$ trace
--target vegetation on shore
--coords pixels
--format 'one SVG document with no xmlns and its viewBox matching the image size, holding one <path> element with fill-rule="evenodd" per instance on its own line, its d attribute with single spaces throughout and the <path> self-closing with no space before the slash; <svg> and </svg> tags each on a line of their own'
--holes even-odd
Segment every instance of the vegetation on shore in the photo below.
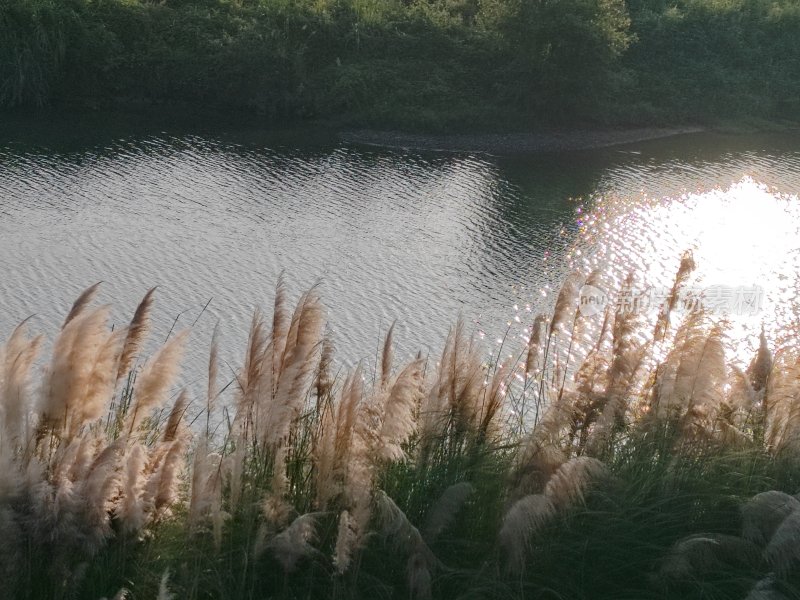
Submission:
<svg viewBox="0 0 800 600">
<path fill-rule="evenodd" d="M 174 335 L 142 365 L 136 361 L 147 334 L 153 291 L 146 295 L 128 327 L 107 329 L 108 307 L 93 308 L 96 285 L 79 297 L 53 343 L 51 360 L 35 387 L 33 374 L 42 337 L 30 338 L 23 323 L 2 348 L 0 365 L 0 525 L 4 598 L 225 598 L 577 598 L 800 599 L 800 499 L 791 495 L 800 489 L 800 363 L 793 331 L 771 349 L 765 338 L 746 370 L 731 362 L 722 323 L 697 310 L 678 321 L 679 294 L 695 264 L 685 255 L 663 312 L 651 316 L 612 308 L 591 318 L 577 309 L 581 284 L 607 289 L 602 273 L 569 276 L 551 314 L 534 319 L 527 346 L 515 357 L 489 364 L 460 321 L 452 328 L 440 357 L 421 357 L 396 365 L 390 329 L 374 374 L 360 367 L 338 376 L 321 302 L 313 289 L 301 297 L 293 311 L 279 282 L 271 318 L 255 313 L 242 366 L 228 385 L 221 379 L 216 342 L 211 343 L 206 397 L 193 399 L 174 389 L 185 333 Z"/>
<path fill-rule="evenodd" d="M 800 110 L 800 7 L 792 0 L 387 0 L 0 0 L 0 108 L 65 104 L 90 107 L 178 105 L 204 111 L 241 111 L 269 120 L 312 119 L 351 125 L 430 129 L 522 129 L 572 124 L 639 125 L 730 122 L 752 119 L 797 121 Z"/>
</svg>

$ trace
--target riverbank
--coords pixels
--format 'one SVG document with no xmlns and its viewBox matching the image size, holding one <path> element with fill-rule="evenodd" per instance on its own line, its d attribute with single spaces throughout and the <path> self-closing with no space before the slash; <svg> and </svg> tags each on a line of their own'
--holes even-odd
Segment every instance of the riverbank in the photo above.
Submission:
<svg viewBox="0 0 800 600">
<path fill-rule="evenodd" d="M 591 129 L 585 129 L 516 133 L 436 134 L 417 134 L 394 131 L 360 130 L 343 131 L 339 135 L 343 141 L 354 144 L 421 151 L 486 153 L 499 155 L 528 154 L 596 149 L 701 132 L 706 129 L 700 127 L 675 127 L 671 128 Z"/>
<path fill-rule="evenodd" d="M 667 6 L 659 0 L 563 0 L 530 4 L 510 0 L 460 1 L 266 0 L 239 2 L 216 0 L 145 2 L 141 0 L 7 0 L 0 9 L 0 109 L 47 106 L 107 109 L 136 105 L 156 112 L 171 107 L 246 114 L 270 124 L 326 122 L 353 129 L 406 130 L 445 133 L 456 131 L 541 131 L 583 124 L 612 129 L 696 124 L 713 127 L 725 122 L 798 120 L 800 109 L 800 40 L 800 13 L 794 0 L 680 0 Z"/>
</svg>

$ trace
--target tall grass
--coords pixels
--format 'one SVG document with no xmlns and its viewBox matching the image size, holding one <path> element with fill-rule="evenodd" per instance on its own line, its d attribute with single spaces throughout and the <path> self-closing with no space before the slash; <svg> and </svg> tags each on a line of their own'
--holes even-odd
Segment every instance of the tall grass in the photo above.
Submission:
<svg viewBox="0 0 800 600">
<path fill-rule="evenodd" d="M 0 456 L 0 523 L 7 598 L 110 597 L 125 587 L 134 597 L 227 598 L 793 598 L 800 597 L 800 500 L 792 495 L 800 486 L 800 386 L 798 348 L 793 339 L 774 349 L 764 339 L 748 369 L 731 364 L 723 324 L 698 311 L 678 320 L 672 300 L 653 318 L 611 307 L 595 321 L 577 310 L 583 277 L 575 273 L 560 292 L 553 314 L 534 319 L 528 344 L 513 361 L 489 361 L 460 320 L 453 326 L 440 355 L 396 363 L 390 329 L 375 373 L 368 375 L 362 365 L 338 376 L 320 298 L 310 289 L 292 307 L 282 282 L 278 283 L 271 318 L 255 312 L 241 368 L 230 386 L 220 379 L 216 343 L 210 349 L 206 398 L 192 398 L 174 387 L 186 333 L 175 336 L 146 361 L 136 360 L 146 336 L 153 293 L 148 292 L 127 328 L 108 329 L 108 307 L 93 308 L 96 285 L 79 297 L 53 342 L 52 356 L 41 376 L 34 376 L 42 340 L 19 326 L 3 348 Z M 694 267 L 685 256 L 675 281 L 675 298 Z M 189 428 L 184 415 L 205 411 Z M 590 273 L 589 282 L 597 288 L 602 278 Z"/>
</svg>

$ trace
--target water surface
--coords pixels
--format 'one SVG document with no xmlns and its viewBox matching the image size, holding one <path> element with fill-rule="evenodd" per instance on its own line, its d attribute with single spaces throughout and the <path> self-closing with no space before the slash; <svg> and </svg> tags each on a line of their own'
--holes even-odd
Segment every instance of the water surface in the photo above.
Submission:
<svg viewBox="0 0 800 600">
<path fill-rule="evenodd" d="M 341 362 L 373 361 L 381 336 L 396 319 L 399 356 L 438 350 L 450 325 L 461 313 L 491 350 L 510 325 L 512 340 L 523 335 L 535 312 L 551 304 L 554 290 L 571 267 L 605 266 L 618 281 L 628 270 L 643 270 L 649 283 L 666 281 L 674 275 L 682 250 L 693 248 L 706 281 L 734 285 L 759 283 L 769 292 L 765 310 L 783 310 L 786 323 L 795 311 L 800 181 L 800 138 L 787 134 L 736 136 L 699 134 L 594 151 L 511 157 L 383 150 L 342 144 L 334 136 L 311 136 L 306 132 L 273 132 L 237 125 L 220 130 L 194 124 L 175 125 L 121 117 L 57 117 L 18 118 L 0 130 L 0 333 L 4 338 L 19 321 L 33 314 L 31 328 L 52 335 L 79 291 L 97 281 L 103 281 L 101 299 L 114 304 L 113 320 L 124 323 L 147 288 L 158 285 L 155 337 L 162 340 L 172 328 L 193 327 L 188 379 L 199 379 L 213 328 L 219 324 L 224 357 L 233 369 L 243 355 L 248 323 L 255 306 L 269 307 L 280 272 L 293 294 L 317 284 L 329 314 L 330 327 Z"/>
</svg>

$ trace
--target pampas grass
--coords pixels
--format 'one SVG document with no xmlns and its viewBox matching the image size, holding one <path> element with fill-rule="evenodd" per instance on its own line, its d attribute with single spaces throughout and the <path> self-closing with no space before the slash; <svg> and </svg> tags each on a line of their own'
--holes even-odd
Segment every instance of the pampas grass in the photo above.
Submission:
<svg viewBox="0 0 800 600">
<path fill-rule="evenodd" d="M 779 526 L 789 515 L 800 510 L 800 501 L 785 493 L 775 490 L 770 490 L 759 494 L 748 500 L 741 508 L 744 538 L 762 547 L 768 543 Z"/>
<path fill-rule="evenodd" d="M 528 547 L 538 531 L 548 524 L 555 513 L 555 507 L 552 502 L 547 496 L 539 494 L 533 494 L 524 497 L 513 504 L 503 518 L 503 523 L 498 535 L 498 541 L 505 554 L 505 566 L 511 573 L 519 574 L 523 571 Z"/>
<path fill-rule="evenodd" d="M 312 542 L 316 541 L 316 521 L 318 515 L 310 513 L 298 517 L 283 531 L 268 542 L 267 546 L 287 573 L 295 570 L 300 560 L 310 556 L 319 551 L 312 546 Z"/>
<path fill-rule="evenodd" d="M 133 364 L 137 354 L 140 352 L 149 330 L 150 318 L 154 297 L 155 288 L 151 288 L 146 294 L 138 306 L 130 323 L 127 329 L 125 339 L 119 359 L 117 370 L 116 381 L 118 382 L 128 375 Z"/>
<path fill-rule="evenodd" d="M 179 385 L 180 362 L 190 332 L 179 332 L 147 358 L 140 358 L 156 294 L 148 290 L 128 327 L 109 329 L 109 308 L 92 306 L 96 285 L 80 295 L 56 337 L 48 366 L 37 376 L 36 360 L 43 338 L 30 337 L 24 324 L 15 330 L 0 352 L 0 530 L 12 551 L 1 554 L 16 597 L 63 596 L 66 590 L 91 590 L 96 598 L 124 587 L 139 597 L 168 596 L 166 569 L 175 595 L 190 598 L 373 596 L 380 584 L 386 597 L 521 597 L 556 589 L 561 597 L 650 597 L 655 586 L 723 586 L 735 597 L 795 590 L 798 561 L 799 470 L 795 470 L 800 429 L 797 406 L 797 350 L 788 342 L 774 353 L 762 331 L 757 354 L 748 366 L 731 363 L 725 323 L 698 312 L 676 324 L 674 302 L 653 323 L 631 312 L 607 310 L 595 324 L 575 311 L 583 274 L 572 274 L 557 298 L 554 314 L 538 316 L 517 359 L 488 362 L 461 318 L 452 326 L 439 356 L 397 360 L 391 326 L 371 378 L 361 364 L 336 376 L 334 346 L 325 329 L 323 304 L 314 288 L 292 305 L 281 277 L 270 317 L 256 310 L 233 386 L 220 386 L 218 332 L 211 341 L 206 384 L 194 430 L 184 422 L 193 400 Z M 673 296 L 690 278 L 694 263 L 688 255 L 681 261 Z M 741 570 L 733 580 L 718 579 L 719 571 Z M 564 574 L 568 568 L 583 570 L 581 580 Z M 115 563 L 117 570 L 87 565 Z"/>
</svg>

